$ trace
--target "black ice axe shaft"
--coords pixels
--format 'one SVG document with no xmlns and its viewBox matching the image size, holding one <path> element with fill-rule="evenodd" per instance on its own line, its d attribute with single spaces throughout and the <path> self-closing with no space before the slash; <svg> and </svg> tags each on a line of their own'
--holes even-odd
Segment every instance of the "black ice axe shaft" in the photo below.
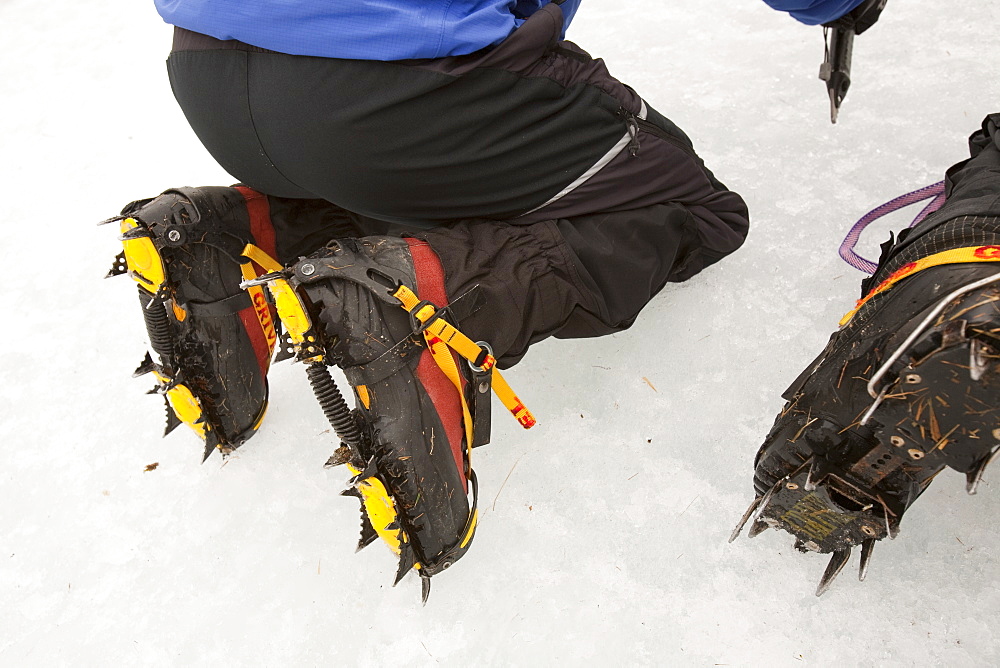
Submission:
<svg viewBox="0 0 1000 668">
<path fill-rule="evenodd" d="M 820 67 L 819 78 L 826 82 L 830 104 L 831 123 L 836 123 L 841 104 L 850 86 L 851 80 L 851 67 L 853 43 L 855 33 L 853 29 L 842 29 L 835 27 L 824 29 L 825 50 L 823 62 Z"/>
<path fill-rule="evenodd" d="M 824 60 L 820 68 L 819 78 L 826 82 L 830 102 L 831 122 L 836 124 L 840 107 L 851 83 L 851 70 L 854 36 L 862 34 L 876 22 L 884 9 L 888 0 L 863 0 L 851 12 L 841 18 L 824 25 Z"/>
</svg>

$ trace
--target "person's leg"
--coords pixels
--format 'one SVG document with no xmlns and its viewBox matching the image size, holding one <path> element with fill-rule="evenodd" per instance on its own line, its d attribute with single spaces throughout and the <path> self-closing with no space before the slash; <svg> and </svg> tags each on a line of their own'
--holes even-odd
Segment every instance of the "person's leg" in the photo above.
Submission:
<svg viewBox="0 0 1000 668">
<path fill-rule="evenodd" d="M 697 225 L 687 208 L 673 204 L 658 204 L 631 211 L 611 212 L 518 225 L 481 220 L 461 222 L 414 234 L 429 243 L 442 260 L 448 294 L 458 296 L 478 285 L 483 307 L 467 314 L 462 324 L 471 337 L 490 342 L 504 369 L 519 361 L 531 344 L 553 335 L 560 338 L 579 338 L 603 335 L 629 328 L 644 305 L 669 281 L 682 280 L 695 262 L 700 262 Z"/>
<path fill-rule="evenodd" d="M 823 352 L 782 395 L 789 402 L 778 416 L 755 460 L 756 517 L 751 535 L 773 526 L 795 534 L 800 549 L 835 553 L 820 587 L 820 594 L 844 564 L 853 546 L 863 545 L 862 576 L 875 541 L 896 532 L 903 514 L 945 466 L 967 474 L 971 493 L 1000 445 L 1000 270 L 1000 115 L 989 116 L 970 142 L 973 157 L 948 170 L 946 203 L 934 214 L 886 245 L 876 273 L 863 283 L 862 297 Z"/>
<path fill-rule="evenodd" d="M 289 56 L 196 36 L 179 39 L 168 63 L 176 96 L 205 145 L 238 178 L 258 188 L 294 189 L 383 220 L 438 227 L 421 234 L 440 255 L 452 294 L 475 279 L 482 283 L 486 267 L 524 265 L 494 292 L 494 305 L 517 301 L 520 319 L 502 321 L 521 330 L 499 334 L 513 346 L 497 345 L 508 364 L 522 356 L 528 344 L 555 333 L 563 337 L 599 335 L 625 328 L 667 281 L 685 280 L 739 247 L 748 232 L 746 205 L 705 167 L 686 135 L 608 72 L 606 66 L 571 43 L 557 41 L 562 18 L 558 6 L 550 4 L 496 49 L 460 58 L 400 63 L 345 61 Z M 566 313 L 530 296 L 539 289 L 531 280 L 541 268 L 562 293 L 575 295 Z M 218 122 L 218 109 L 231 107 L 226 123 Z M 511 229 L 545 223 L 537 231 Z"/>
</svg>

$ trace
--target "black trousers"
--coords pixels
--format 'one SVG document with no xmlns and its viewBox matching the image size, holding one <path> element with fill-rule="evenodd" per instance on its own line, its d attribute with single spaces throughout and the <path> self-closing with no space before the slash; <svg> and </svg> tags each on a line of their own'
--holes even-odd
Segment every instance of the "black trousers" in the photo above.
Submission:
<svg viewBox="0 0 1000 668">
<path fill-rule="evenodd" d="M 440 258 L 452 298 L 479 284 L 486 305 L 461 323 L 471 336 L 491 342 L 504 367 L 518 361 L 531 343 L 547 336 L 573 337 L 601 335 L 629 327 L 641 309 L 667 282 L 684 280 L 738 248 L 749 229 L 746 205 L 707 169 L 685 134 L 575 44 L 560 40 L 562 9 L 552 3 L 535 14 L 498 47 L 466 56 L 417 61 L 359 61 L 293 56 L 177 30 L 168 68 L 174 93 L 192 127 L 211 154 L 238 180 L 274 199 L 309 199 L 327 202 L 378 234 L 392 225 L 427 241 Z"/>
</svg>

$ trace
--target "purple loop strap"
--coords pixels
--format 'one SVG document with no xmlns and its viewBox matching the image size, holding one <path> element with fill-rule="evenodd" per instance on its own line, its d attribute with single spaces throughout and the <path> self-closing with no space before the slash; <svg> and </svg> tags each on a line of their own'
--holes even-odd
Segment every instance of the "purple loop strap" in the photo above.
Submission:
<svg viewBox="0 0 1000 668">
<path fill-rule="evenodd" d="M 842 259 L 853 267 L 869 274 L 873 274 L 877 268 L 877 264 L 855 253 L 854 249 L 865 228 L 874 221 L 890 213 L 924 200 L 931 199 L 908 226 L 913 227 L 929 215 L 939 209 L 945 201 L 945 182 L 941 181 L 900 196 L 870 211 L 857 221 L 847 234 L 840 246 L 839 253 Z"/>
</svg>

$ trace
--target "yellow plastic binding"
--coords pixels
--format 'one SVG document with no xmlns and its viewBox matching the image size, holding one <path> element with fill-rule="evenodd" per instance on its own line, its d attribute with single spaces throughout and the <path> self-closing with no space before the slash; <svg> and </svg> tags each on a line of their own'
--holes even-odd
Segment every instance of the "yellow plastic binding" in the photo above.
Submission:
<svg viewBox="0 0 1000 668">
<path fill-rule="evenodd" d="M 123 240 L 124 253 L 129 272 L 133 279 L 148 291 L 155 294 L 165 282 L 165 271 L 162 260 L 151 238 L 147 237 L 142 237 L 131 239 Z M 121 232 L 124 234 L 139 227 L 139 223 L 133 218 L 127 218 L 121 221 Z"/>
<path fill-rule="evenodd" d="M 207 436 L 207 429 L 200 403 L 188 387 L 182 384 L 177 384 L 166 391 L 166 398 L 177 418 L 192 429 L 204 440 Z M 169 385 L 170 380 L 158 372 L 154 371 L 154 375 L 163 386 Z"/>
<path fill-rule="evenodd" d="M 398 556 L 401 552 L 401 544 L 410 542 L 408 537 L 403 529 L 388 530 L 385 528 L 397 522 L 398 518 L 395 503 L 382 482 L 376 477 L 369 477 L 355 483 L 356 489 L 361 493 L 363 505 L 369 521 L 379 538 Z M 353 475 L 359 475 L 360 471 L 350 464 L 346 465 Z"/>
</svg>

